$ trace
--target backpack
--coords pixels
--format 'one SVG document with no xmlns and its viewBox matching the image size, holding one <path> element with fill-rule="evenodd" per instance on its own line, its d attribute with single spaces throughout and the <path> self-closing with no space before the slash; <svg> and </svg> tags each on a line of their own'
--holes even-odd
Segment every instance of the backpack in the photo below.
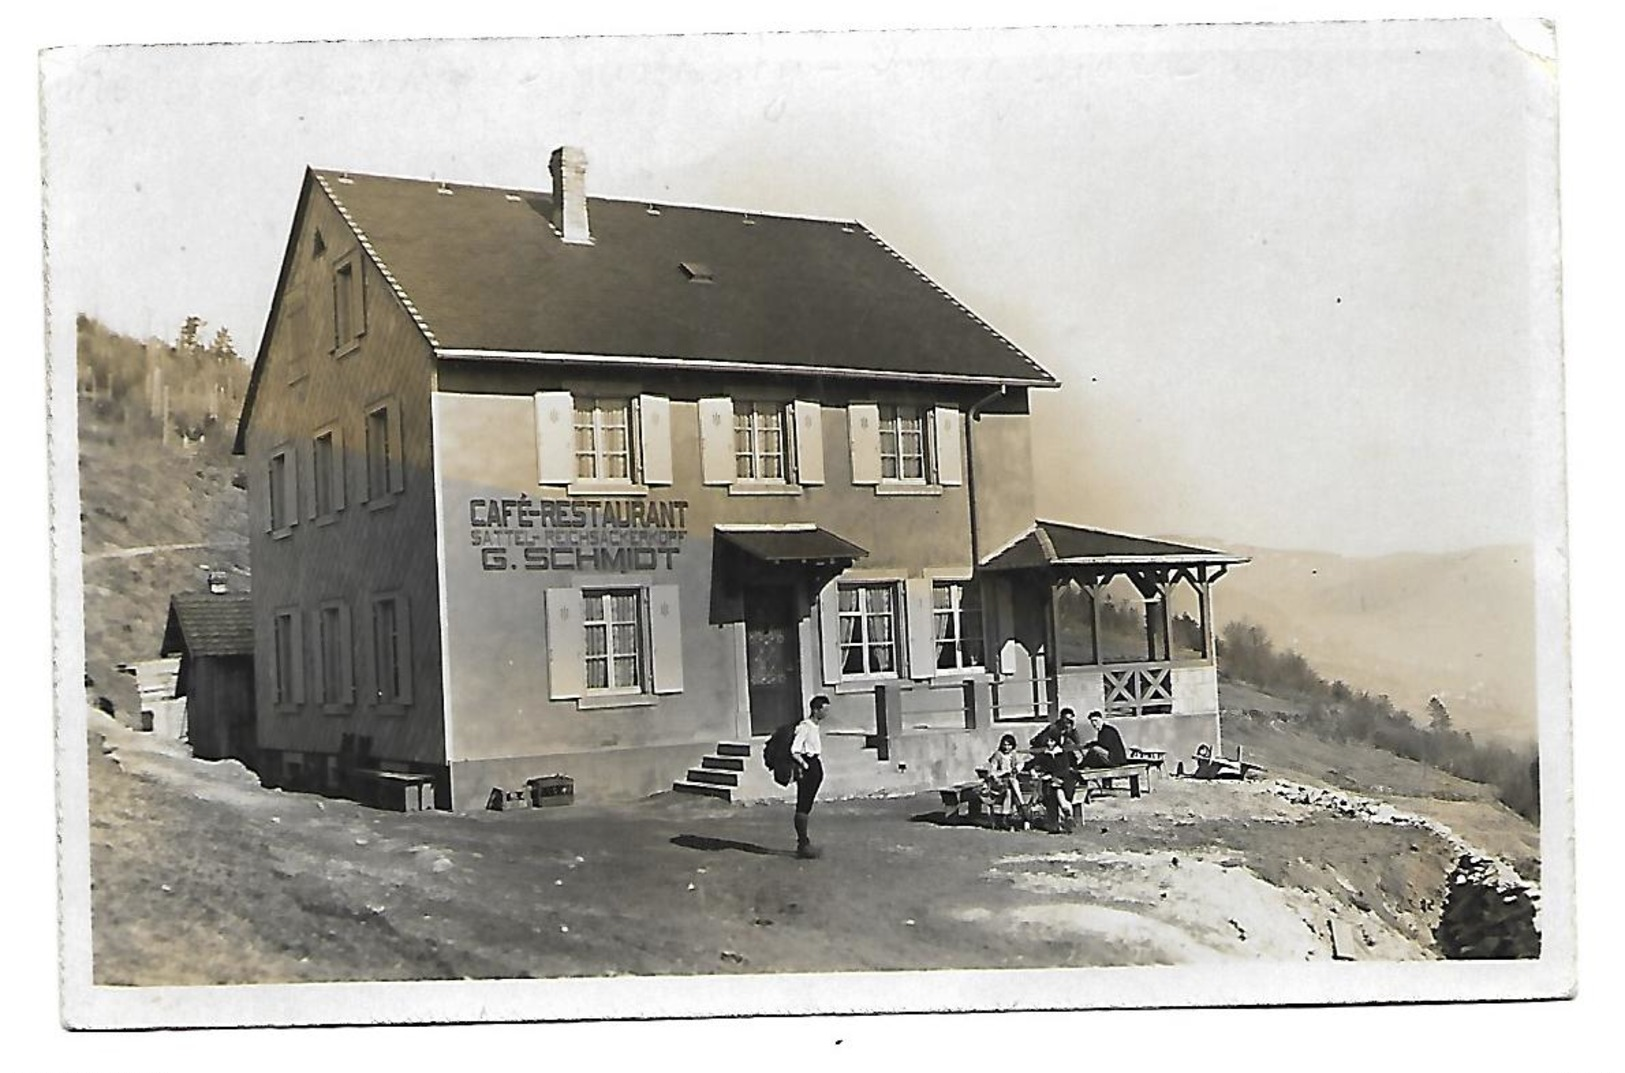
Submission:
<svg viewBox="0 0 1625 1073">
<path fill-rule="evenodd" d="M 768 768 L 777 784 L 785 786 L 794 780 L 795 766 L 791 751 L 796 728 L 799 721 L 784 724 L 773 732 L 764 744 L 763 755 L 764 766 Z"/>
</svg>

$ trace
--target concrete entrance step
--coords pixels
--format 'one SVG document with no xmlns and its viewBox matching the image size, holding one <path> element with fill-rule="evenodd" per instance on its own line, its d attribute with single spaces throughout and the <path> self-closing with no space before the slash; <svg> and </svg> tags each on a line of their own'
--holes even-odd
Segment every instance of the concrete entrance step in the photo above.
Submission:
<svg viewBox="0 0 1625 1073">
<path fill-rule="evenodd" d="M 732 801 L 732 788 L 724 786 L 680 780 L 673 783 L 672 788 L 674 792 L 713 797 L 726 801 Z"/>
</svg>

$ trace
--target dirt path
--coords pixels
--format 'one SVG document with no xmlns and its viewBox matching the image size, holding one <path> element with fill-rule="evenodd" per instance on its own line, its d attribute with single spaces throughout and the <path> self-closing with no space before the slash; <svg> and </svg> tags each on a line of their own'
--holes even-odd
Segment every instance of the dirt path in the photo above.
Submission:
<svg viewBox="0 0 1625 1073">
<path fill-rule="evenodd" d="M 1330 957 L 1326 920 L 1339 916 L 1365 937 L 1370 957 L 1428 958 L 1435 900 L 1452 861 L 1442 840 L 1330 815 L 1233 785 L 1162 780 L 1148 797 L 1100 799 L 1078 835 L 1058 836 L 943 824 L 934 795 L 821 803 L 814 832 L 827 851 L 820 861 L 796 861 L 785 809 L 664 796 L 632 805 L 470 815 L 385 813 L 315 796 L 266 790 L 238 764 L 201 762 L 93 712 L 90 749 L 95 976 L 99 983 L 127 984 L 1153 964 L 1235 959 L 1314 960 Z"/>
<path fill-rule="evenodd" d="M 235 548 L 248 546 L 246 541 L 217 541 L 167 544 L 104 549 L 84 554 L 83 558 L 88 561 L 132 558 L 150 554 L 187 550 Z"/>
</svg>

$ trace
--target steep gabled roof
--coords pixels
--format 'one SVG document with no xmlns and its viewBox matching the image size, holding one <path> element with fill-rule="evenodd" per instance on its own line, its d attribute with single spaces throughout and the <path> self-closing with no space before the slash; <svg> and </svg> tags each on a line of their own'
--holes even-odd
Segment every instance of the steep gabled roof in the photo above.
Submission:
<svg viewBox="0 0 1625 1073">
<path fill-rule="evenodd" d="M 253 622 L 251 596 L 245 593 L 224 593 L 189 592 L 172 595 L 161 651 L 162 656 L 187 655 L 192 657 L 252 655 L 254 650 Z"/>
<path fill-rule="evenodd" d="M 315 176 L 411 306 L 441 357 L 511 357 L 573 355 L 761 366 L 781 370 L 1056 386 L 1052 376 L 928 279 L 860 223 L 589 197 L 592 245 L 566 245 L 551 225 L 552 194 L 316 170 Z"/>
<path fill-rule="evenodd" d="M 982 567 L 989 570 L 1014 570 L 1063 565 L 1130 566 L 1137 565 L 1234 565 L 1249 562 L 1247 558 L 1218 550 L 1064 523 L 1039 520 L 1018 538 L 983 559 Z"/>
</svg>

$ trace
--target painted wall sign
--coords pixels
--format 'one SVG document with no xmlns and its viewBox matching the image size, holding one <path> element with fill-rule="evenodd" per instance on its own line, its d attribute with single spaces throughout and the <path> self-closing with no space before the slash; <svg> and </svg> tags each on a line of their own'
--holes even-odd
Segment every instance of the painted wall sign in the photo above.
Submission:
<svg viewBox="0 0 1625 1073">
<path fill-rule="evenodd" d="M 483 571 L 525 570 L 529 571 L 626 572 L 671 569 L 686 537 L 687 500 L 535 500 L 522 496 L 515 498 L 472 497 L 468 502 L 470 545 L 479 549 Z"/>
</svg>

